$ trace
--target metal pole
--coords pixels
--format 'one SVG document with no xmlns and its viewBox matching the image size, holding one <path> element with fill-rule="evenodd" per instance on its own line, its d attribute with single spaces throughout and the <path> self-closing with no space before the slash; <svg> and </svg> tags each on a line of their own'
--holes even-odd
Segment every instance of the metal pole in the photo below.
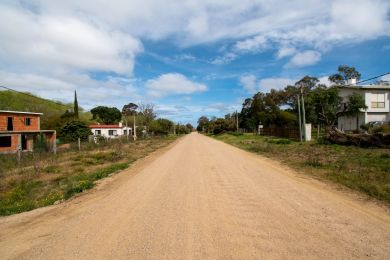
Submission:
<svg viewBox="0 0 390 260">
<path fill-rule="evenodd" d="M 306 142 L 306 126 L 305 111 L 304 99 L 302 90 L 301 88 L 302 100 L 302 115 L 303 123 L 302 121 L 303 125 L 303 133 L 304 139 Z"/>
<path fill-rule="evenodd" d="M 299 132 L 300 140 L 302 143 L 302 131 L 301 116 L 300 101 L 299 94 L 297 95 L 298 109 L 299 125 Z"/>
<path fill-rule="evenodd" d="M 133 116 L 134 122 L 133 120 L 134 134 L 133 133 L 134 142 L 137 138 L 136 131 L 136 124 L 135 113 Z"/>
</svg>

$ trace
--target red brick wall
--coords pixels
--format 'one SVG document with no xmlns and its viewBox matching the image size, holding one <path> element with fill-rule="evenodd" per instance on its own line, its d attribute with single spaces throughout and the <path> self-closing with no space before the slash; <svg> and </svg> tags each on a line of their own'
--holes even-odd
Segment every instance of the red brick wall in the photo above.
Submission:
<svg viewBox="0 0 390 260">
<path fill-rule="evenodd" d="M 39 121 L 39 115 L 18 114 L 16 113 L 4 113 L 0 112 L 0 131 L 7 131 L 7 118 L 9 117 L 13 117 L 13 123 L 14 131 L 33 131 L 40 130 Z M 31 120 L 31 125 L 26 127 L 25 123 L 25 118 L 30 118 Z"/>
</svg>

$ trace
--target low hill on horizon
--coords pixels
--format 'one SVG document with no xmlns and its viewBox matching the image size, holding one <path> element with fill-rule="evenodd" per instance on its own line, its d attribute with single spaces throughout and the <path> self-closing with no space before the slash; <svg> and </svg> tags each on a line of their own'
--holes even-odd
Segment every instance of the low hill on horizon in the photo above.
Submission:
<svg viewBox="0 0 390 260">
<path fill-rule="evenodd" d="M 52 122 L 61 117 L 67 110 L 73 110 L 73 103 L 64 103 L 48 99 L 42 98 L 36 95 L 30 93 L 16 92 L 8 90 L 0 91 L 0 110 L 22 111 L 31 112 L 36 112 L 43 113 L 43 116 L 41 118 L 41 129 L 46 129 L 57 128 Z M 90 120 L 91 116 L 90 112 L 83 112 L 83 108 L 79 107 L 79 114 L 80 120 L 88 122 Z"/>
</svg>

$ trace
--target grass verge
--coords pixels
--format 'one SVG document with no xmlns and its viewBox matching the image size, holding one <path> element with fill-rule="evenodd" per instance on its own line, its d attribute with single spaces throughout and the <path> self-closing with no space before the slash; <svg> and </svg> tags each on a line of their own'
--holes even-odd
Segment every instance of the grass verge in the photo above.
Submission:
<svg viewBox="0 0 390 260">
<path fill-rule="evenodd" d="M 343 185 L 357 191 L 363 192 L 373 197 L 390 203 L 390 149 L 369 148 L 371 149 L 348 146 L 344 146 L 315 142 L 301 143 L 285 139 L 259 136 L 251 134 L 238 135 L 224 134 L 215 137 L 214 138 L 248 151 L 260 154 L 264 156 L 278 160 L 297 170 L 318 178 L 332 181 Z"/>
<path fill-rule="evenodd" d="M 18 166 L 15 162 L 15 156 L 9 155 L 0 155 L 0 169 L 4 169 L 0 174 L 0 215 L 9 215 L 31 210 L 40 207 L 51 205 L 57 201 L 69 199 L 76 194 L 92 188 L 97 180 L 101 179 L 127 168 L 130 164 L 139 159 L 162 147 L 166 146 L 177 138 L 176 136 L 172 136 L 141 140 L 134 142 L 116 142 L 112 141 L 112 144 L 101 147 L 96 146 L 82 151 L 67 151 L 54 155 L 49 153 L 32 155 L 30 154 L 23 155 L 25 159 Z M 1 168 L 2 164 L 7 167 Z"/>
</svg>

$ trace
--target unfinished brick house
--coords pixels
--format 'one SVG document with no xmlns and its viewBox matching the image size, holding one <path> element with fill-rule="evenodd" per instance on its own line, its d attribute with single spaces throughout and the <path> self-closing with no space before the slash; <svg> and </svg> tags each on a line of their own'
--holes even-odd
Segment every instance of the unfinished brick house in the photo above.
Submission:
<svg viewBox="0 0 390 260">
<path fill-rule="evenodd" d="M 56 148 L 56 130 L 40 130 L 40 117 L 42 113 L 11 111 L 0 110 L 0 153 L 10 153 L 20 151 L 33 151 L 34 141 L 38 138 L 44 138 L 47 142 L 51 150 L 55 152 Z"/>
</svg>

